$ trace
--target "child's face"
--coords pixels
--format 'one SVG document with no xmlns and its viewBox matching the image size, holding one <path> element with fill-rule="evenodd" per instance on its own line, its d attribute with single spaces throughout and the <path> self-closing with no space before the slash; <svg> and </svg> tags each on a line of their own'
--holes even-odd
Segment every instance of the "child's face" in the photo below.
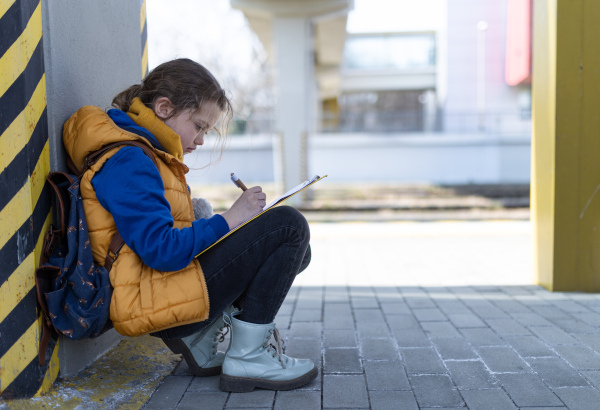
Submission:
<svg viewBox="0 0 600 410">
<path fill-rule="evenodd" d="M 184 155 L 193 152 L 198 145 L 204 145 L 204 137 L 207 132 L 214 127 L 219 118 L 222 113 L 217 104 L 209 101 L 202 104 L 199 110 L 194 110 L 188 109 L 178 113 L 170 118 L 164 120 L 165 124 L 167 125 L 180 136 Z"/>
</svg>

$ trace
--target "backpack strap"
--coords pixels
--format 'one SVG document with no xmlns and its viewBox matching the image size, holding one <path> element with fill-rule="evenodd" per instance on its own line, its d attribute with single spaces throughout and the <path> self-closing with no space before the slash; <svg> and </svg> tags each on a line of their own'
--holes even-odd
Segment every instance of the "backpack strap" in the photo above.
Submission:
<svg viewBox="0 0 600 410">
<path fill-rule="evenodd" d="M 109 144 L 96 151 L 92 152 L 84 159 L 83 168 L 84 172 L 92 166 L 105 154 L 109 151 L 117 147 L 125 145 L 137 147 L 141 149 L 152 161 L 158 170 L 158 164 L 152 149 L 146 144 L 136 141 L 130 140 L 132 141 L 121 141 Z M 105 258 L 105 268 L 110 272 L 113 264 L 118 257 L 119 252 L 125 243 L 118 230 L 114 235 L 109 246 L 109 249 Z"/>
<path fill-rule="evenodd" d="M 153 161 L 154 165 L 158 168 L 158 164 L 152 149 L 147 144 L 136 141 L 130 140 L 132 141 L 121 141 L 109 144 L 105 146 L 98 150 L 91 153 L 84 159 L 83 167 L 83 172 L 84 172 L 97 162 L 104 154 L 113 149 L 119 146 L 128 145 L 137 147 L 143 150 L 144 153 Z"/>
</svg>

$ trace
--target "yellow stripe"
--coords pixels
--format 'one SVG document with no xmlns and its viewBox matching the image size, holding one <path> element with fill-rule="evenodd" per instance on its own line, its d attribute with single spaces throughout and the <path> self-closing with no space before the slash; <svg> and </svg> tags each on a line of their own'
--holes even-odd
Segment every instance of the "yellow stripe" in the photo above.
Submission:
<svg viewBox="0 0 600 410">
<path fill-rule="evenodd" d="M 4 170 L 21 150 L 27 145 L 36 126 L 46 106 L 46 94 L 45 73 L 36 87 L 32 96 L 26 107 L 4 132 L 0 137 L 0 152 L 2 155 L 0 158 L 0 173 Z"/>
<path fill-rule="evenodd" d="M 31 185 L 31 189 L 36 198 L 38 198 L 42 191 L 46 182 L 46 178 L 50 171 L 49 144 L 49 140 L 47 140 L 43 149 L 38 159 L 38 161 L 30 177 Z M 32 209 L 34 208 L 37 200 L 32 201 Z"/>
<path fill-rule="evenodd" d="M 2 228 L 0 231 L 0 249 L 5 246 L 8 241 L 31 215 L 33 211 L 34 205 L 38 200 L 44 185 L 44 181 L 48 172 L 43 168 L 47 166 L 49 154 L 49 143 L 47 141 L 32 176 L 28 178 L 23 186 L 0 213 L 0 225 Z"/>
<path fill-rule="evenodd" d="M 143 32 L 144 25 L 146 24 L 146 0 L 143 0 L 140 13 L 140 32 Z"/>
<path fill-rule="evenodd" d="M 16 0 L 0 0 L 0 20 L 8 10 L 14 4 Z"/>
<path fill-rule="evenodd" d="M 48 392 L 52 386 L 58 375 L 59 369 L 59 356 L 58 356 L 60 337 L 56 343 L 54 347 L 52 355 L 42 383 L 40 388 L 34 397 L 41 397 L 41 395 Z"/>
<path fill-rule="evenodd" d="M 0 360 L 0 385 L 3 389 L 11 384 L 25 368 L 37 355 L 37 350 L 39 335 L 39 321 L 34 321 L 24 334 L 19 339 L 7 352 Z"/>
<path fill-rule="evenodd" d="M 0 96 L 2 96 L 10 86 L 19 76 L 23 72 L 29 61 L 42 36 L 42 26 L 41 3 L 40 2 L 28 23 L 25 29 L 19 38 L 7 51 L 0 59 Z"/>
<path fill-rule="evenodd" d="M 148 43 L 146 42 L 142 56 L 142 77 L 145 77 L 147 73 L 148 61 Z"/>
<path fill-rule="evenodd" d="M 8 279 L 0 288 L 0 323 L 4 320 L 17 305 L 31 290 L 35 285 L 34 272 L 38 265 L 44 236 L 51 222 L 52 217 L 51 213 L 49 213 L 44 224 L 34 252 L 30 253 L 14 272 L 10 275 Z"/>
</svg>

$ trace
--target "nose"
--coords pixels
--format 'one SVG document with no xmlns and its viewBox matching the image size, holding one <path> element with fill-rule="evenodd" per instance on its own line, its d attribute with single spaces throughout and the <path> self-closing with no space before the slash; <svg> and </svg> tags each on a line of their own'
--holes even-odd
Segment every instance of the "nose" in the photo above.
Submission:
<svg viewBox="0 0 600 410">
<path fill-rule="evenodd" d="M 195 138 L 193 142 L 197 145 L 203 145 L 204 141 L 204 133 L 200 133 L 202 134 L 198 134 L 196 138 Z"/>
</svg>

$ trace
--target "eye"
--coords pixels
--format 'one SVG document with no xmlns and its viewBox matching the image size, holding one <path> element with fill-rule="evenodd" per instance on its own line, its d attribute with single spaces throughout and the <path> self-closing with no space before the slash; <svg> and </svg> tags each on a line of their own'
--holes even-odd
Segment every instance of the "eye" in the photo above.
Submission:
<svg viewBox="0 0 600 410">
<path fill-rule="evenodd" d="M 196 124 L 195 125 L 197 131 L 201 131 L 203 130 L 203 126 Z"/>
</svg>

